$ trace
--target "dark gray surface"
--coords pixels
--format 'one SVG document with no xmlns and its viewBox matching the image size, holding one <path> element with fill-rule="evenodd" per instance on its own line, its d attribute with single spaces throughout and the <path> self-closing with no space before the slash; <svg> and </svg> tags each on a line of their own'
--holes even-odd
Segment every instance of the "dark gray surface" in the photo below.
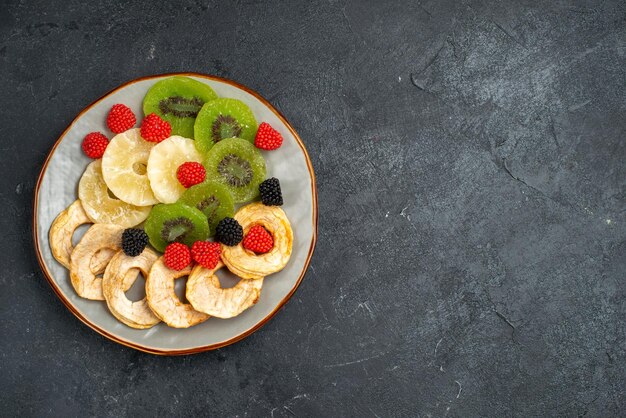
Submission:
<svg viewBox="0 0 626 418">
<path fill-rule="evenodd" d="M 542 416 L 619 416 L 625 406 L 626 152 L 626 4 L 622 1 L 549 1 L 297 2 L 151 2 L 104 0 L 85 6 L 82 1 L 4 1 L 0 8 L 0 105 L 0 199 L 3 206 L 0 285 L 1 347 L 0 410 L 2 415 L 201 416 Z M 39 168 L 55 139 L 84 106 L 121 83 L 140 76 L 171 71 L 195 71 L 229 77 L 260 92 L 287 116 L 304 140 L 316 169 L 320 208 L 319 243 L 309 272 L 294 298 L 260 331 L 232 347 L 189 357 L 159 358 L 112 343 L 81 324 L 56 298 L 36 263 L 30 232 L 32 194 Z"/>
</svg>

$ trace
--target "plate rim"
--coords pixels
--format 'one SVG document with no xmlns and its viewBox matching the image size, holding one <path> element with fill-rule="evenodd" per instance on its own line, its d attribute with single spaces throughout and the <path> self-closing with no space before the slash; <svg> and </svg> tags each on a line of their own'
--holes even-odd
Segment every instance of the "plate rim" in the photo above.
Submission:
<svg viewBox="0 0 626 418">
<path fill-rule="evenodd" d="M 168 356 L 194 354 L 217 349 L 233 344 L 251 335 L 272 319 L 281 308 L 289 301 L 300 285 L 307 271 L 316 246 L 318 231 L 318 200 L 315 175 L 310 157 L 299 135 L 288 121 L 285 116 L 257 92 L 241 84 L 227 78 L 195 72 L 173 72 L 144 76 L 130 80 L 109 91 L 83 108 L 62 132 L 48 153 L 39 173 L 34 192 L 32 230 L 35 250 L 39 265 L 48 283 L 61 301 L 79 320 L 104 337 L 122 345 L 147 353 Z M 271 312 L 250 328 L 227 340 L 218 343 L 187 349 L 161 349 L 147 346 L 127 340 L 108 331 L 93 323 L 81 314 L 63 294 L 53 278 L 44 261 L 38 235 L 38 206 L 39 190 L 50 161 L 56 149 L 68 132 L 83 115 L 94 106 L 116 92 L 135 83 L 170 76 L 183 76 L 196 77 L 225 83 L 251 94 L 276 115 L 292 134 L 303 153 L 311 179 L 311 187 L 313 208 L 311 244 L 302 270 L 295 284 L 288 293 L 276 306 Z"/>
</svg>

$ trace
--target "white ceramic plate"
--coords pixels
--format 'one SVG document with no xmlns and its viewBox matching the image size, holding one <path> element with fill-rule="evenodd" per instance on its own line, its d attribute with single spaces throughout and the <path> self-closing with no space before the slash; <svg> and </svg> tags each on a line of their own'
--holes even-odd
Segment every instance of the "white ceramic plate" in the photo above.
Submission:
<svg viewBox="0 0 626 418">
<path fill-rule="evenodd" d="M 315 246 L 317 231 L 317 197 L 313 168 L 302 141 L 283 116 L 258 94 L 232 81 L 212 76 L 187 73 L 154 76 L 133 80 L 112 91 L 83 110 L 55 143 L 42 169 L 35 192 L 33 228 L 35 246 L 41 267 L 50 284 L 63 303 L 83 322 L 104 336 L 124 345 L 155 354 L 189 354 L 218 348 L 235 342 L 254 332 L 273 316 L 295 291 L 303 278 Z M 267 121 L 283 135 L 284 143 L 279 150 L 264 153 L 267 165 L 268 177 L 274 176 L 280 179 L 285 203 L 283 207 L 292 225 L 294 233 L 293 254 L 287 266 L 280 272 L 266 278 L 258 303 L 235 318 L 225 320 L 214 318 L 188 329 L 176 329 L 160 324 L 148 330 L 132 329 L 117 321 L 109 312 L 104 302 L 82 299 L 75 292 L 70 282 L 68 271 L 53 258 L 48 240 L 49 229 L 55 217 L 76 199 L 78 181 L 90 160 L 82 153 L 81 142 L 86 134 L 93 131 L 109 132 L 105 124 L 105 117 L 113 104 L 122 103 L 130 107 L 139 118 L 143 117 L 142 100 L 148 89 L 157 81 L 173 75 L 183 75 L 192 77 L 211 86 L 219 96 L 239 99 L 251 108 L 259 122 Z"/>
</svg>

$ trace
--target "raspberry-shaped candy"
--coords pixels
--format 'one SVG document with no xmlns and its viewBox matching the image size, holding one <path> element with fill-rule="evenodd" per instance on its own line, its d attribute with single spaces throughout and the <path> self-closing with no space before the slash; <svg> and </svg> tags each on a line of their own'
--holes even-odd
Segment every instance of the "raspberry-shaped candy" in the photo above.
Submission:
<svg viewBox="0 0 626 418">
<path fill-rule="evenodd" d="M 171 127 L 170 123 L 164 120 L 155 113 L 151 113 L 143 119 L 140 129 L 142 138 L 147 141 L 159 143 L 169 137 L 171 133 Z"/>
<path fill-rule="evenodd" d="M 197 162 L 184 162 L 177 170 L 177 179 L 186 189 L 194 185 L 201 183 L 205 180 L 206 175 L 206 171 L 203 165 Z"/>
<path fill-rule="evenodd" d="M 265 122 L 260 124 L 260 125 L 256 134 L 254 145 L 258 148 L 265 150 L 273 150 L 278 149 L 282 145 L 283 139 L 280 133 L 273 128 L 272 126 Z"/>
<path fill-rule="evenodd" d="M 167 267 L 174 270 L 180 271 L 187 267 L 191 262 L 191 254 L 189 248 L 185 245 L 181 243 L 175 242 L 168 245 L 165 250 L 164 257 L 164 262 Z"/>
<path fill-rule="evenodd" d="M 115 104 L 110 110 L 106 120 L 106 124 L 113 133 L 121 133 L 133 127 L 136 122 L 136 118 L 134 114 L 130 108 L 123 104 Z"/>
<path fill-rule="evenodd" d="M 211 269 L 216 267 L 220 259 L 221 251 L 221 247 L 218 242 L 196 241 L 193 245 L 191 249 L 191 254 L 194 261 L 206 268 Z"/>
<path fill-rule="evenodd" d="M 243 247 L 258 254 L 262 254 L 267 252 L 272 249 L 274 244 L 273 239 L 271 235 L 263 226 L 259 225 L 255 225 L 250 229 L 248 233 L 243 240 Z"/>
<path fill-rule="evenodd" d="M 82 148 L 85 154 L 90 158 L 94 159 L 98 159 L 102 157 L 108 145 L 109 141 L 106 136 L 99 132 L 93 132 L 86 135 L 82 143 Z"/>
</svg>

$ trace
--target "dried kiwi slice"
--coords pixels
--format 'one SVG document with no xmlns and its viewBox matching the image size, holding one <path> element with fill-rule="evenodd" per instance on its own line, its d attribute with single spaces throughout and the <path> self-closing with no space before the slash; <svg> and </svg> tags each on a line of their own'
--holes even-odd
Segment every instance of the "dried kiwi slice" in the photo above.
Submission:
<svg viewBox="0 0 626 418">
<path fill-rule="evenodd" d="M 208 239 L 209 228 L 206 216 L 199 210 L 179 202 L 170 204 L 159 204 L 153 207 L 144 225 L 144 229 L 148 236 L 151 245 L 159 251 L 163 252 L 168 244 L 175 242 L 181 242 L 189 246 L 193 245 L 195 241 Z"/>
<path fill-rule="evenodd" d="M 225 185 L 212 181 L 198 184 L 187 189 L 180 197 L 179 202 L 189 205 L 198 209 L 207 217 L 210 231 L 209 236 L 214 235 L 216 227 L 220 220 L 226 217 L 232 217 L 234 213 L 234 204 L 233 199 L 228 189 Z"/>
<path fill-rule="evenodd" d="M 205 84 L 188 77 L 174 76 L 157 82 L 150 88 L 143 101 L 144 114 L 156 113 L 162 118 L 170 123 L 172 127 L 172 135 L 179 135 L 188 138 L 193 138 L 194 132 L 194 123 L 199 111 L 206 102 L 217 99 L 217 95 L 212 88 Z"/>
<path fill-rule="evenodd" d="M 207 173 L 207 181 L 216 181 L 226 186 L 233 197 L 235 203 L 242 203 L 251 200 L 259 195 L 259 184 L 265 179 L 266 169 L 265 162 L 260 151 L 249 142 L 240 138 L 228 138 L 220 141 L 211 148 L 204 163 Z"/>
<path fill-rule="evenodd" d="M 206 103 L 199 112 L 194 127 L 194 135 L 196 148 L 201 152 L 205 153 L 209 151 L 212 146 L 224 139 L 234 137 L 242 138 L 253 144 L 258 126 L 257 121 L 249 107 L 239 100 L 228 98 L 221 98 Z"/>
</svg>

